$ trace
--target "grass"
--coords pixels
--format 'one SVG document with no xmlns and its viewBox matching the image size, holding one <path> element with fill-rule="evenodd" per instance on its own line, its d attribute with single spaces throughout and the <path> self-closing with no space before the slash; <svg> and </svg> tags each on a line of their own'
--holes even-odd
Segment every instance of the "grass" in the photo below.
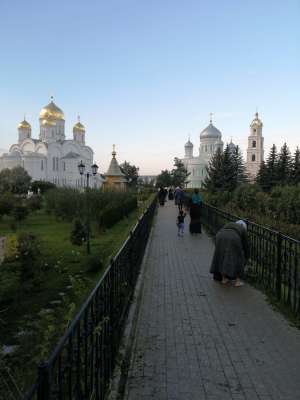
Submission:
<svg viewBox="0 0 300 400">
<path fill-rule="evenodd" d="M 30 215 L 27 219 L 18 226 L 15 233 L 11 228 L 11 218 L 5 218 L 0 221 L 0 236 L 23 232 L 30 232 L 36 235 L 41 243 L 41 255 L 39 261 L 40 269 L 37 280 L 27 286 L 21 283 L 17 263 L 5 263 L 0 266 L 0 308 L 0 349 L 4 345 L 15 345 L 19 346 L 17 350 L 9 356 L 5 360 L 22 389 L 27 388 L 35 375 L 37 364 L 41 358 L 47 358 L 49 353 L 84 300 L 100 278 L 104 270 L 102 266 L 96 273 L 89 273 L 86 269 L 85 263 L 87 258 L 86 246 L 73 246 L 69 240 L 72 223 L 58 220 L 53 216 L 47 215 L 43 210 Z M 138 209 L 106 231 L 100 233 L 95 224 L 91 228 L 91 253 L 98 256 L 104 267 L 119 249 L 149 201 L 143 203 Z M 24 363 L 28 368 L 24 370 Z M 6 292 L 3 291 L 6 286 Z"/>
</svg>

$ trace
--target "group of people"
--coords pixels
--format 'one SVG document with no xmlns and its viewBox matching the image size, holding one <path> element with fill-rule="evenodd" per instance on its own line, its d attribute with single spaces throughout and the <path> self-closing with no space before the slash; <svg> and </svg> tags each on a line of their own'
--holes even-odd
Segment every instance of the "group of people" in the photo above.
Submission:
<svg viewBox="0 0 300 400">
<path fill-rule="evenodd" d="M 241 279 L 246 263 L 249 258 L 249 249 L 247 235 L 247 226 L 246 222 L 242 220 L 225 224 L 219 231 L 216 236 L 216 244 L 210 270 L 213 275 L 214 280 L 219 281 L 226 286 L 232 283 L 235 287 L 239 287 L 243 285 Z M 175 190 L 160 188 L 158 198 L 161 205 L 165 203 L 167 196 L 169 200 L 174 200 L 175 204 L 178 208 L 178 213 L 176 221 L 177 229 L 177 235 L 180 237 L 184 236 L 185 226 L 185 219 L 188 211 L 190 216 L 189 230 L 192 235 L 201 233 L 201 210 L 203 201 L 198 189 L 194 189 L 192 196 L 188 196 L 179 186 Z"/>
</svg>

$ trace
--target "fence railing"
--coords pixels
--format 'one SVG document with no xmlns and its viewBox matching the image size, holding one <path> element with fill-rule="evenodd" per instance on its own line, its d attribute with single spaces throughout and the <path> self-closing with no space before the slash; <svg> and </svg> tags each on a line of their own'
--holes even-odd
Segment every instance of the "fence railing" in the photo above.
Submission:
<svg viewBox="0 0 300 400">
<path fill-rule="evenodd" d="M 250 259 L 248 268 L 246 270 L 246 276 L 253 281 L 257 283 L 274 296 L 282 303 L 287 306 L 297 317 L 300 317 L 300 241 L 294 239 L 282 234 L 282 233 L 260 225 L 246 220 L 248 228 L 248 234 L 250 249 Z M 203 204 L 202 218 L 204 223 L 215 233 L 227 222 L 235 221 L 240 218 L 207 204 Z"/>
<path fill-rule="evenodd" d="M 155 198 L 134 228 L 118 253 L 113 259 L 101 279 L 88 298 L 60 341 L 58 345 L 48 360 L 40 365 L 36 382 L 25 396 L 23 400 L 82 399 L 93 399 L 97 400 L 104 399 L 116 361 L 116 357 L 122 334 L 122 329 L 133 293 L 150 231 L 156 205 Z"/>
</svg>

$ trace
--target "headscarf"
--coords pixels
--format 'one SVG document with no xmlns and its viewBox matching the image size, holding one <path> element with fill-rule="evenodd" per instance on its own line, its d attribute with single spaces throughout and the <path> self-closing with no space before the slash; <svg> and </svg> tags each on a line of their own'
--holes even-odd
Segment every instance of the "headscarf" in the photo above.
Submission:
<svg viewBox="0 0 300 400">
<path fill-rule="evenodd" d="M 241 220 L 238 220 L 234 223 L 241 225 L 247 232 L 247 225 L 245 221 Z"/>
</svg>

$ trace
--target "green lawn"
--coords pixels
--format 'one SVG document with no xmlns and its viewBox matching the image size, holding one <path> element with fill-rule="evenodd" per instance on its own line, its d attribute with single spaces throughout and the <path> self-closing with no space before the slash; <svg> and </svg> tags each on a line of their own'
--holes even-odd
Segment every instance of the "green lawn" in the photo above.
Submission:
<svg viewBox="0 0 300 400">
<path fill-rule="evenodd" d="M 86 265 L 87 257 L 85 246 L 80 247 L 72 245 L 69 240 L 72 223 L 60 221 L 40 210 L 31 215 L 17 227 L 16 233 L 25 232 L 30 232 L 36 235 L 41 243 L 41 253 L 37 276 L 29 283 L 21 284 L 18 262 L 5 263 L 0 266 L 0 350 L 3 345 L 17 345 L 18 347 L 11 355 L 4 358 L 5 364 L 10 366 L 12 373 L 20 384 L 21 388 L 28 387 L 35 375 L 35 368 L 41 357 L 46 358 L 85 298 L 95 285 L 103 273 L 104 267 L 95 272 L 88 272 Z M 110 229 L 100 233 L 96 226 L 92 226 L 91 243 L 91 252 L 101 259 L 103 266 L 107 265 L 109 260 L 118 250 L 135 224 L 143 209 L 140 207 Z M 11 221 L 8 217 L 0 221 L 0 236 L 14 233 L 10 227 Z M 28 367 L 24 371 L 24 364 Z"/>
</svg>

